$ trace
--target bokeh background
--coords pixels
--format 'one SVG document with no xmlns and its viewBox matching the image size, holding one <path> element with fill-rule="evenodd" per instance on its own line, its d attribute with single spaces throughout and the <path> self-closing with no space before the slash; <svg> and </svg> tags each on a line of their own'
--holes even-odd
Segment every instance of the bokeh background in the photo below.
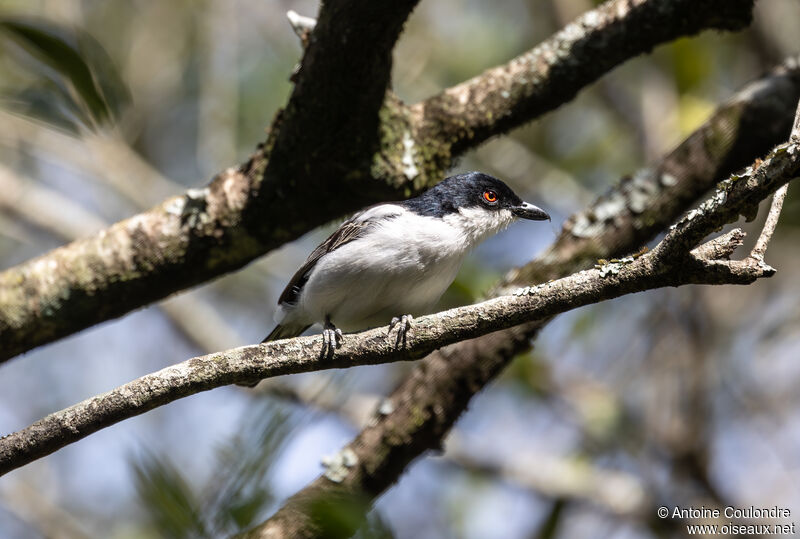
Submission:
<svg viewBox="0 0 800 539">
<path fill-rule="evenodd" d="M 524 355 L 474 401 L 449 436 L 444 452 L 418 460 L 377 504 L 360 534 L 365 537 L 652 537 L 664 532 L 654 515 L 658 505 L 787 506 L 800 523 L 800 308 L 798 200 L 793 187 L 767 258 L 779 274 L 748 287 L 688 287 L 637 294 L 563 315 L 545 328 L 532 353 Z M 288 9 L 313 17 L 319 7 L 314 1 L 254 0 L 2 0 L 0 14 L 36 27 L 77 51 L 103 90 L 108 120 L 104 122 L 67 81 L 62 69 L 13 32 L 0 31 L 0 269 L 12 266 L 210 180 L 215 173 L 246 159 L 291 91 L 289 79 L 302 50 L 285 17 Z M 322 471 L 320 460 L 344 446 L 411 366 L 397 364 L 289 377 L 263 384 L 256 390 L 223 388 L 184 399 L 98 433 L 0 479 L 0 537 L 221 537 L 261 520 Z M 521 223 L 485 243 L 469 259 L 441 306 L 475 302 L 507 270 L 528 260 L 555 238 L 562 221 L 628 174 L 667 152 L 741 86 L 800 50 L 796 29 L 800 4 L 791 0 L 760 0 L 752 28 L 736 34 L 708 33 L 666 45 L 615 70 L 558 110 L 467 155 L 452 171 L 481 170 L 502 178 L 554 216 L 552 225 Z M 193 355 L 259 341 L 272 328 L 276 299 L 289 276 L 336 224 L 332 223 L 237 272 L 163 302 L 31 352 L 0 367 L 0 434 L 17 430 L 51 412 Z M 413 14 L 395 51 L 394 87 L 400 98 L 413 103 L 522 53 L 595 4 L 588 0 L 424 0 Z M 764 210 L 755 223 L 743 225 L 756 235 Z"/>
</svg>

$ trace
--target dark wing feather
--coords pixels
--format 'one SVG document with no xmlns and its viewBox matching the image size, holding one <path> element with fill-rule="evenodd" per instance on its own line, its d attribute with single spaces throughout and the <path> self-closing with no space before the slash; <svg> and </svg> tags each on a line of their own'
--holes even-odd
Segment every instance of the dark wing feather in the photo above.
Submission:
<svg viewBox="0 0 800 539">
<path fill-rule="evenodd" d="M 303 285 L 307 282 L 310 272 L 322 256 L 359 237 L 367 228 L 370 224 L 370 220 L 360 220 L 359 217 L 364 213 L 360 213 L 349 220 L 344 222 L 341 226 L 313 251 L 303 265 L 299 268 L 283 291 L 278 301 L 279 304 L 287 303 L 292 304 L 296 302 Z"/>
</svg>

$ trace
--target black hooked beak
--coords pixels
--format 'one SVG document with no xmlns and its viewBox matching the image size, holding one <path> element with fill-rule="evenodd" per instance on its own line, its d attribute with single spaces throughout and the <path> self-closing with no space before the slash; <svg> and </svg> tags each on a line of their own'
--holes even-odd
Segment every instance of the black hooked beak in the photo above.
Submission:
<svg viewBox="0 0 800 539">
<path fill-rule="evenodd" d="M 512 207 L 511 210 L 514 215 L 521 218 L 531 220 L 549 220 L 551 219 L 548 213 L 536 206 L 527 202 L 523 202 L 518 206 Z"/>
</svg>

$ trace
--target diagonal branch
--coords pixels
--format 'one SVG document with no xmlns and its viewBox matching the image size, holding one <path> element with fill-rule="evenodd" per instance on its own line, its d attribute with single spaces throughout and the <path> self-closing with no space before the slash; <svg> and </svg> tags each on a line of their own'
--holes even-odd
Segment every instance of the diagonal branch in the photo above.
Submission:
<svg viewBox="0 0 800 539">
<path fill-rule="evenodd" d="M 306 337 L 248 346 L 194 358 L 131 382 L 112 391 L 46 417 L 28 428 L 5 437 L 0 442 L 0 473 L 8 471 L 49 453 L 106 426 L 182 397 L 219 386 L 288 374 L 326 369 L 418 359 L 443 346 L 528 322 L 548 318 L 571 309 L 627 294 L 655 288 L 693 283 L 722 284 L 748 284 L 761 277 L 771 276 L 775 270 L 744 262 L 731 262 L 727 273 L 718 272 L 714 260 L 696 258 L 697 264 L 683 264 L 681 272 L 670 266 L 654 267 L 652 253 L 619 265 L 613 272 L 604 268 L 590 270 L 510 295 L 420 318 L 415 321 L 413 335 L 409 336 L 405 347 L 396 347 L 395 336 L 380 328 L 348 336 L 333 359 L 319 358 L 319 336 Z M 795 165 L 800 170 L 800 159 Z"/>
<path fill-rule="evenodd" d="M 496 134 L 517 126 L 572 99 L 578 91 L 630 57 L 631 48 L 643 50 L 641 45 L 662 43 L 674 39 L 677 24 L 681 32 L 690 35 L 707 28 L 734 30 L 748 17 L 753 3 L 749 1 L 725 1 L 699 2 L 684 0 L 665 2 L 635 1 L 607 2 L 581 16 L 542 44 L 502 66 L 496 67 L 411 108 L 422 117 L 422 131 L 439 139 L 453 139 L 452 152 L 459 153 Z"/>
<path fill-rule="evenodd" d="M 710 120 L 655 166 L 637 173 L 585 210 L 570 218 L 558 239 L 539 259 L 509 274 L 505 283 L 543 282 L 581 268 L 601 257 L 621 256 L 636 250 L 716 183 L 720 174 L 727 174 L 760 155 L 764 143 L 775 144 L 789 135 L 792 114 L 800 97 L 797 60 L 792 59 L 767 77 L 748 86 L 715 113 Z M 433 354 L 404 381 L 391 397 L 395 409 L 361 432 L 348 446 L 361 455 L 377 455 L 359 473 L 347 478 L 349 491 L 376 496 L 397 480 L 407 465 L 426 450 L 440 447 L 444 436 L 466 407 L 470 398 L 493 379 L 516 354 L 527 350 L 543 322 L 518 327 L 454 346 Z M 280 527 L 290 522 L 307 531 L 310 522 L 301 502 L 340 488 L 320 480 L 308 486 L 289 501 L 266 527 Z M 721 245 L 715 240 L 708 245 L 715 250 Z M 725 249 L 714 256 L 726 257 L 729 250 Z"/>
<path fill-rule="evenodd" d="M 223 385 L 300 372 L 417 359 L 447 345 L 523 324 L 545 319 L 575 308 L 630 293 L 661 287 L 694 283 L 715 284 L 748 284 L 761 277 L 771 276 L 775 270 L 750 257 L 742 261 L 728 261 L 728 257 L 741 242 L 741 231 L 734 231 L 713 241 L 714 249 L 686 251 L 675 257 L 663 257 L 659 248 L 638 257 L 630 257 L 601 266 L 480 303 L 417 319 L 404 347 L 396 347 L 394 335 L 380 328 L 349 336 L 332 359 L 319 357 L 318 337 L 305 337 L 246 347 L 195 358 L 141 378 L 109 392 L 50 415 L 29 427 L 0 439 L 0 473 L 4 473 L 39 458 L 102 428 L 188 395 Z M 778 147 L 740 182 L 723 184 L 728 194 L 709 211 L 703 225 L 706 234 L 724 225 L 746 204 L 759 197 L 764 198 L 797 175 L 800 168 L 800 142 L 792 142 Z M 360 485 L 365 470 L 358 469 L 347 475 L 347 488 Z M 357 455 L 366 461 L 388 462 L 387 452 Z M 674 235 L 698 233 L 696 229 L 678 226 Z M 473 386 L 463 386 L 458 393 L 468 400 Z M 402 451 L 407 447 L 401 440 L 394 440 L 393 448 Z M 722 259 L 707 257 L 721 254 Z"/>
<path fill-rule="evenodd" d="M 205 188 L 191 190 L 97 234 L 0 273 L 0 361 L 163 298 L 168 295 L 239 268 L 268 251 L 332 219 L 370 203 L 410 196 L 438 181 L 455 158 L 492 135 L 502 133 L 568 101 L 587 84 L 625 60 L 652 49 L 655 45 L 708 28 L 735 30 L 749 24 L 753 0 L 715 0 L 699 4 L 686 0 L 610 0 L 523 56 L 412 108 L 385 94 L 389 83 L 391 50 L 415 0 L 387 4 L 356 0 L 324 3 L 301 64 L 289 103 L 271 125 L 269 138 L 246 163 L 222 172 Z"/>
<path fill-rule="evenodd" d="M 717 109 L 706 122 L 659 162 L 623 178 L 620 183 L 588 207 L 570 217 L 555 242 L 533 262 L 511 273 L 507 281 L 543 281 L 561 276 L 567 271 L 590 266 L 598 259 L 624 255 L 637 250 L 665 229 L 723 178 L 752 162 L 789 137 L 792 116 L 800 95 L 800 62 L 794 56 L 762 78 L 748 84 Z"/>
<path fill-rule="evenodd" d="M 677 223 L 671 227 L 670 231 L 656 249 L 655 254 L 663 260 L 695 247 L 722 222 L 730 223 L 736 220 L 740 214 L 754 214 L 766 193 L 757 187 L 771 185 L 768 178 L 756 178 L 757 175 L 771 174 L 783 179 L 788 172 L 784 170 L 753 165 L 740 174 L 735 174 L 719 184 L 713 196 L 698 207 L 690 211 Z M 767 218 L 764 230 L 753 251 L 755 255 L 762 258 L 768 242 L 777 223 L 786 189 L 782 189 L 774 195 L 772 207 Z M 767 159 L 770 159 L 785 152 L 792 154 L 797 151 L 796 145 L 800 140 L 800 108 L 798 108 L 788 142 L 777 147 Z M 785 182 L 769 189 L 770 193 L 784 186 Z"/>
</svg>

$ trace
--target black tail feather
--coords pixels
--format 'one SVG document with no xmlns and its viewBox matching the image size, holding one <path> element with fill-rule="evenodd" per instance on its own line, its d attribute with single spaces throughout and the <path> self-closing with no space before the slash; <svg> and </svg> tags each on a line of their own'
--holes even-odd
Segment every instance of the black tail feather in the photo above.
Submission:
<svg viewBox="0 0 800 539">
<path fill-rule="evenodd" d="M 292 338 L 300 335 L 311 326 L 309 325 L 288 325 L 284 326 L 279 324 L 260 342 L 264 343 L 276 340 Z"/>
</svg>

